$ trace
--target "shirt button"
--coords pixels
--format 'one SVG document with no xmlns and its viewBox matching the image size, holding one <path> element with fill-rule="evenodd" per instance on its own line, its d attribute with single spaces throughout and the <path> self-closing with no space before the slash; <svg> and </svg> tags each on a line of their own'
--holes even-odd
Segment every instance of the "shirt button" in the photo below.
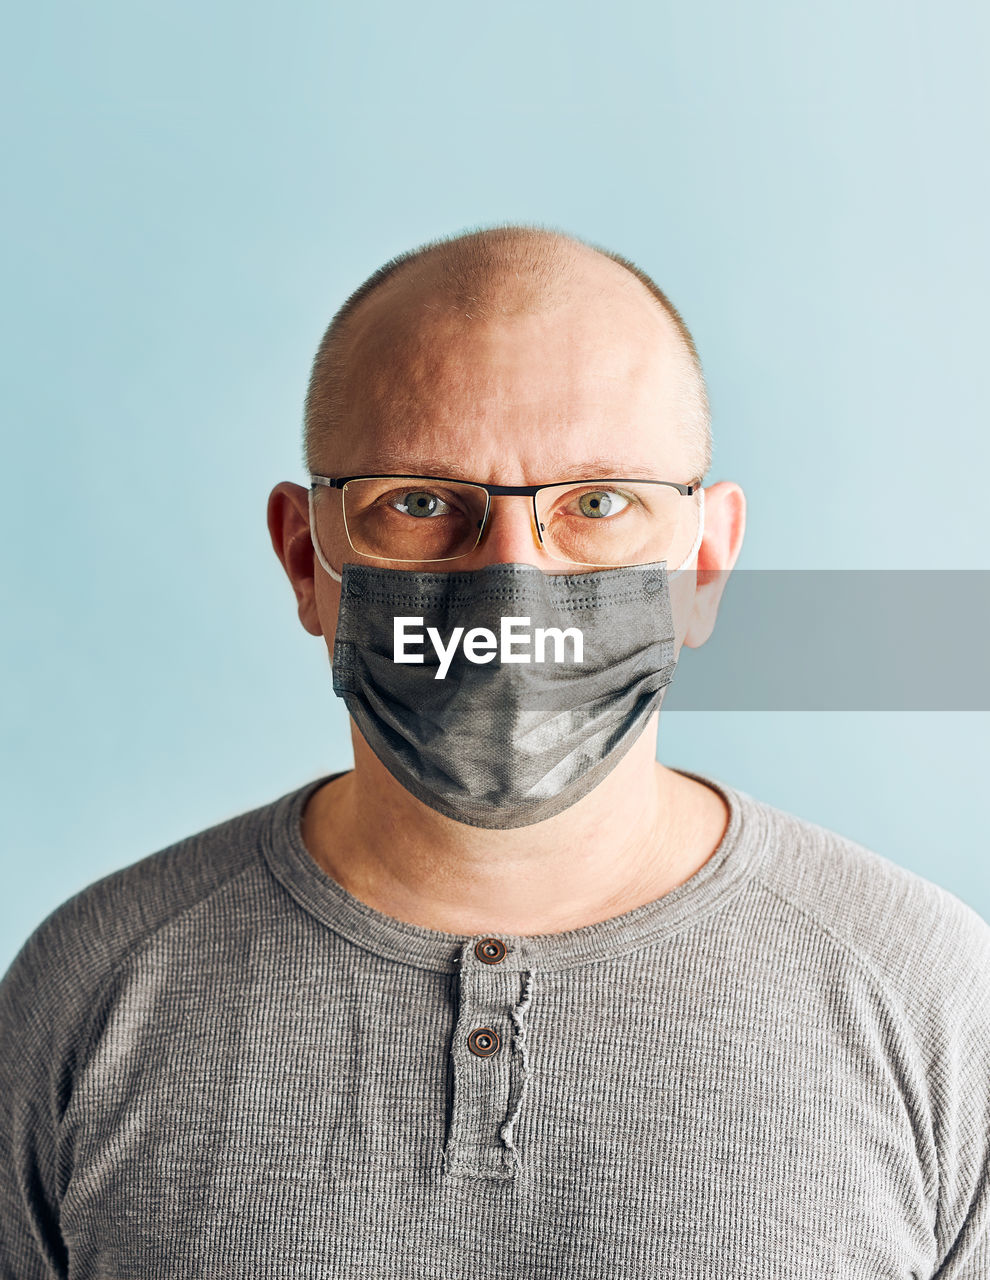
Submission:
<svg viewBox="0 0 990 1280">
<path fill-rule="evenodd" d="M 469 1035 L 467 1041 L 469 1049 L 477 1056 L 485 1058 L 490 1057 L 498 1051 L 500 1044 L 499 1036 L 494 1029 L 486 1027 L 480 1027 L 474 1029 Z"/>
<path fill-rule="evenodd" d="M 488 964 L 496 964 L 502 961 L 506 954 L 506 946 L 499 938 L 489 937 L 478 941 L 474 948 L 475 955 L 481 961 Z"/>
</svg>

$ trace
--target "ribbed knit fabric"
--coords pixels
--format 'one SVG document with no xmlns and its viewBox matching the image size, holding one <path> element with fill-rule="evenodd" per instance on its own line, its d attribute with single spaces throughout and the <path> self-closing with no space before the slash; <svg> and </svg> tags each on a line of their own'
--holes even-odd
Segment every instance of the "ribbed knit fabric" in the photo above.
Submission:
<svg viewBox="0 0 990 1280">
<path fill-rule="evenodd" d="M 324 778 L 105 877 L 64 903 L 35 930 L 0 984 L 0 1275 L 5 1280 L 217 1280 L 520 1280 L 548 1278 L 904 1280 L 924 1277 L 987 1280 L 990 1268 L 990 927 L 953 895 L 845 838 L 694 773 L 725 796 L 732 816 L 719 849 L 689 880 L 659 900 L 603 922 L 559 934 L 457 936 L 398 921 L 358 901 L 320 869 L 301 842 L 303 804 Z"/>
</svg>

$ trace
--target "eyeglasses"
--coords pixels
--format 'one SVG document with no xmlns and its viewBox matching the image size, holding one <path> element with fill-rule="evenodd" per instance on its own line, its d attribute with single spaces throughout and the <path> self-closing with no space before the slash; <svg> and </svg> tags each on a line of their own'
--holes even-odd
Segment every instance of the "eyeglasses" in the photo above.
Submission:
<svg viewBox="0 0 990 1280">
<path fill-rule="evenodd" d="M 361 556 L 397 562 L 448 561 L 468 555 L 478 546 L 487 526 L 492 496 L 526 496 L 532 499 L 532 526 L 539 545 L 551 558 L 591 567 L 613 567 L 667 560 L 682 534 L 683 498 L 698 493 L 700 478 L 687 484 L 672 481 L 606 478 L 533 486 L 507 486 L 415 475 L 329 477 L 310 474 L 313 498 L 324 488 L 341 491 L 344 528 L 351 548 Z"/>
</svg>

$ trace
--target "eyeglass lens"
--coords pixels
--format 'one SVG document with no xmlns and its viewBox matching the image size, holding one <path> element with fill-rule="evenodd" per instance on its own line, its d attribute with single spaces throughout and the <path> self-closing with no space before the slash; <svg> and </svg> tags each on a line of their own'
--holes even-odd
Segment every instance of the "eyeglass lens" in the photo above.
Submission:
<svg viewBox="0 0 990 1280">
<path fill-rule="evenodd" d="M 546 553 L 559 560 L 586 565 L 617 566 L 668 559 L 684 528 L 685 500 L 675 487 L 659 484 L 597 481 L 566 483 L 542 489 L 537 496 L 537 512 Z M 469 554 L 478 543 L 486 505 L 486 491 L 467 482 L 418 480 L 414 478 L 378 477 L 348 481 L 343 490 L 343 514 L 348 539 L 354 551 L 373 558 L 417 562 L 452 559 Z"/>
</svg>

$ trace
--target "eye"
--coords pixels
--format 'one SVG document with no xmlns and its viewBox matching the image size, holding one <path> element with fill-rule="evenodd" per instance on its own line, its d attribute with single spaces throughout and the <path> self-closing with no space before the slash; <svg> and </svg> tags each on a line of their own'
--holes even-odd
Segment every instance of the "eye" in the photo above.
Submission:
<svg viewBox="0 0 990 1280">
<path fill-rule="evenodd" d="M 450 514 L 453 509 L 434 493 L 421 491 L 410 491 L 390 501 L 389 505 L 401 512 L 419 518 Z"/>
<path fill-rule="evenodd" d="M 582 515 L 592 518 L 599 518 L 616 514 L 630 504 L 629 500 L 617 491 L 605 490 L 594 490 L 582 493 L 578 499 L 578 506 Z"/>
</svg>

